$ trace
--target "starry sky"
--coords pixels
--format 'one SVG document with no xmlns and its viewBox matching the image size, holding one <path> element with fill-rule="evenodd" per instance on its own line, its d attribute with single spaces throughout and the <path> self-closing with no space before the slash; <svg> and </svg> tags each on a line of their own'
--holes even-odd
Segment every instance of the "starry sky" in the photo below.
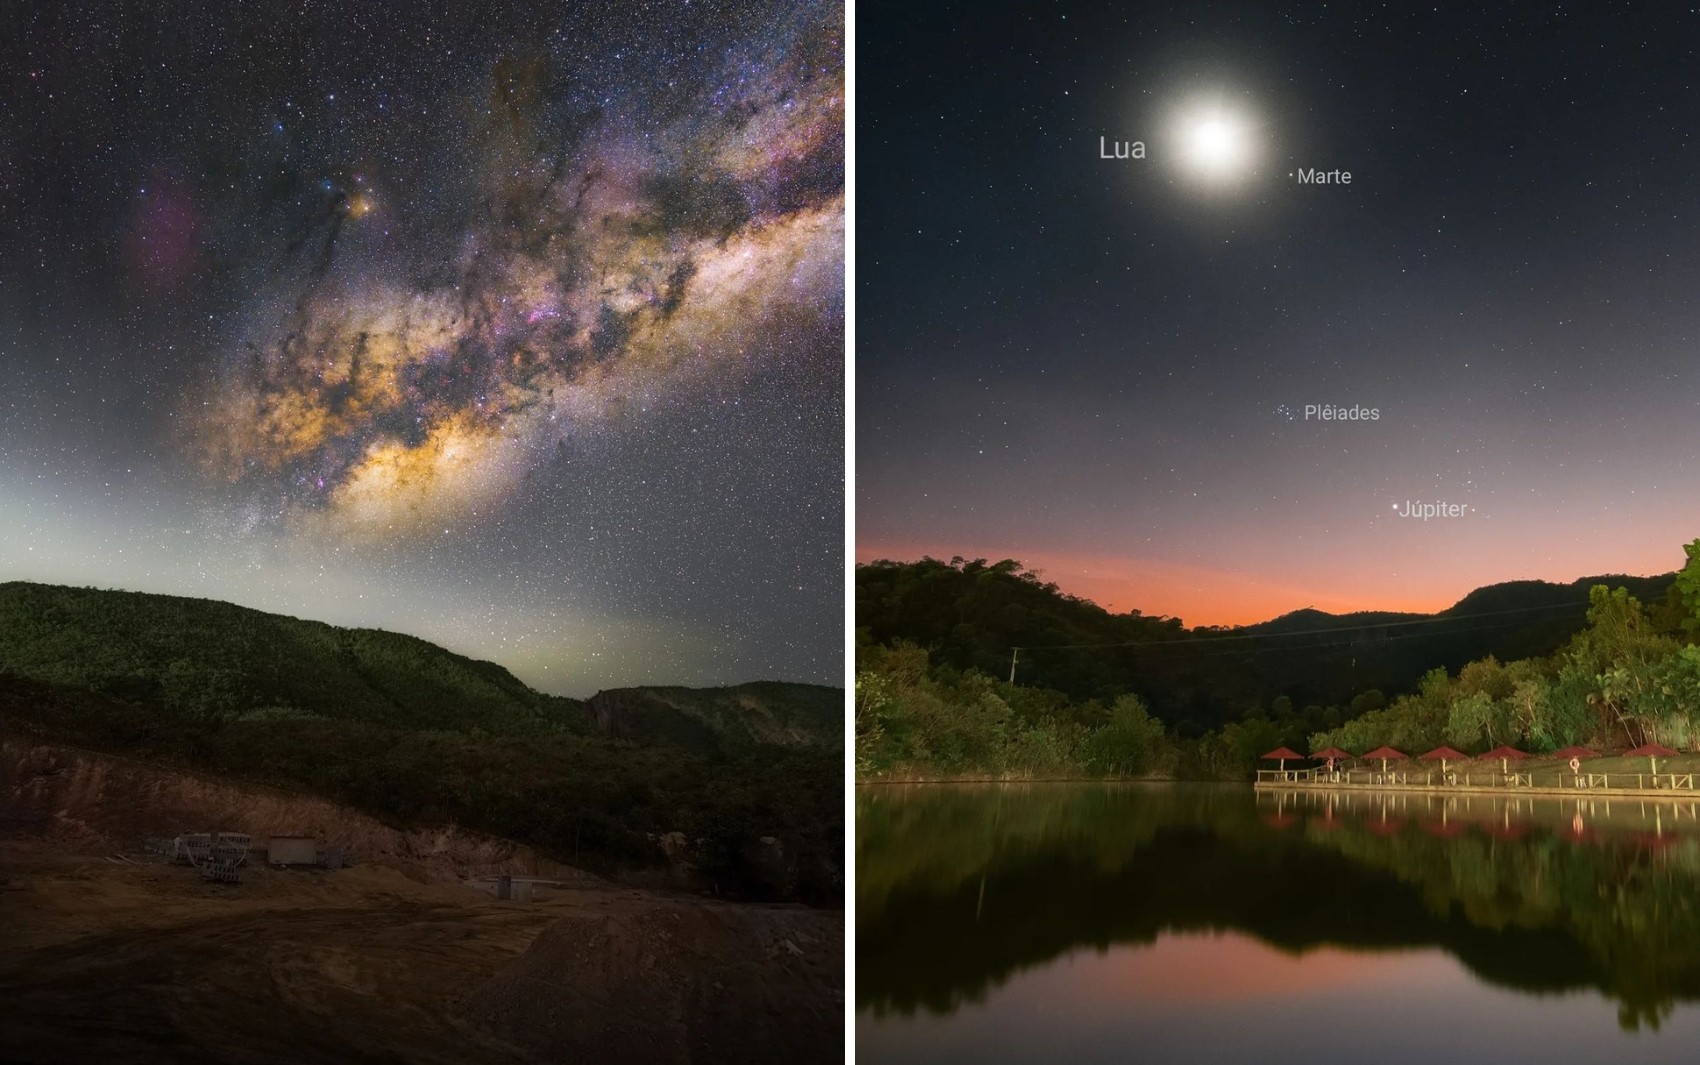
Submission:
<svg viewBox="0 0 1700 1065">
<path fill-rule="evenodd" d="M 717 685 L 760 679 L 841 683 L 843 642 L 844 296 L 843 6 L 738 0 L 619 4 L 423 2 L 127 4 L 7 5 L 0 30 L 0 577 L 209 597 L 319 620 L 403 631 L 506 666 L 537 688 L 574 696 L 631 683 Z"/>
<path fill-rule="evenodd" d="M 912 5 L 877 0 L 858 6 L 857 557 L 1016 557 L 1079 596 L 1198 624 L 1245 624 L 1300 608 L 1438 610 L 1480 585 L 1514 579 L 1673 571 L 1700 528 L 1700 98 L 1694 87 L 1700 15 L 1676 5 L 1342 5 L 1202 2 Z M 1407 501 L 1459 504 L 1460 516 L 1426 521 L 1396 515 Z M 1306 406 L 1377 410 L 1375 420 L 1306 420 Z M 1300 183 L 1302 170 L 1350 172 L 1350 184 Z M 1229 143 L 1217 166 L 1199 165 L 1225 124 Z M 1143 143 L 1145 159 L 1101 159 L 1120 144 Z"/>
</svg>

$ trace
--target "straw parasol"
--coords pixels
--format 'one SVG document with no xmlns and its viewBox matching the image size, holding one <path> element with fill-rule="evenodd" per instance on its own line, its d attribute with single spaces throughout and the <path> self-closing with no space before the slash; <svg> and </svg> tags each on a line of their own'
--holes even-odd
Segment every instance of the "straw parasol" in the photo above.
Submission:
<svg viewBox="0 0 1700 1065">
<path fill-rule="evenodd" d="M 1296 760 L 1301 760 L 1304 756 L 1283 746 L 1260 756 L 1264 760 L 1278 760 L 1279 768 L 1284 772 L 1284 762 L 1289 759 Z"/>
<path fill-rule="evenodd" d="M 1467 756 L 1451 747 L 1443 745 L 1419 756 L 1420 761 L 1441 761 L 1443 776 L 1447 769 L 1447 762 L 1453 760 L 1465 760 Z"/>
<path fill-rule="evenodd" d="M 1656 743 L 1648 743 L 1626 752 L 1624 757 L 1649 757 L 1652 775 L 1657 776 L 1657 766 L 1656 761 L 1658 757 L 1672 757 L 1678 755 L 1678 751 Z"/>
<path fill-rule="evenodd" d="M 1387 762 L 1395 760 L 1406 760 L 1409 756 L 1395 749 L 1385 745 L 1372 751 L 1366 752 L 1362 757 L 1366 759 L 1378 760 L 1382 762 L 1382 772 L 1386 772 Z"/>
<path fill-rule="evenodd" d="M 1482 760 L 1497 759 L 1502 762 L 1502 773 L 1508 773 L 1508 762 L 1513 759 L 1522 760 L 1530 757 L 1527 753 L 1507 745 L 1502 745 L 1477 757 Z"/>
</svg>

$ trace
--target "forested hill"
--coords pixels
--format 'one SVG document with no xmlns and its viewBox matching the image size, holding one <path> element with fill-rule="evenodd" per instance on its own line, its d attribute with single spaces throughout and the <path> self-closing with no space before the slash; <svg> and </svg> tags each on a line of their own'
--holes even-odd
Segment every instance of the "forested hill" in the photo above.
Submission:
<svg viewBox="0 0 1700 1065">
<path fill-rule="evenodd" d="M 766 683 L 723 689 L 629 689 L 614 694 L 623 706 L 644 708 L 635 726 L 623 710 L 535 692 L 497 664 L 465 658 L 418 638 L 385 631 L 341 628 L 207 600 L 13 582 L 0 584 L 0 728 L 53 741 L 187 765 L 326 795 L 407 823 L 451 821 L 612 869 L 665 862 L 654 839 L 678 831 L 703 849 L 690 858 L 717 881 L 759 896 L 831 901 L 837 892 L 842 835 L 842 689 Z M 744 861 L 763 836 L 782 840 L 791 871 L 782 885 Z"/>
<path fill-rule="evenodd" d="M 0 585 L 0 669 L 14 675 L 61 687 L 91 691 L 190 717 L 225 718 L 259 715 L 309 715 L 402 725 L 411 728 L 505 727 L 536 719 L 585 730 L 591 719 L 581 702 L 536 693 L 497 664 L 466 658 L 414 637 L 380 630 L 342 628 L 203 599 L 13 582 Z"/>
<path fill-rule="evenodd" d="M 678 739 L 697 750 L 724 742 L 783 742 L 791 746 L 842 745 L 842 690 L 814 685 L 762 682 L 726 688 L 633 688 L 601 693 L 588 702 L 536 692 L 495 663 L 467 658 L 416 637 L 382 630 L 344 628 L 202 599 L 12 582 L 0 584 L 0 671 L 44 683 L 94 692 L 192 717 L 315 716 L 385 723 L 416 729 L 508 728 L 540 723 L 581 732 L 600 727 L 629 739 Z M 667 716 L 693 721 L 694 732 L 659 721 Z"/>
<path fill-rule="evenodd" d="M 1566 584 L 1521 580 L 1479 588 L 1440 613 L 1363 612 L 1340 616 L 1307 609 L 1244 628 L 1185 628 L 1180 619 L 1111 613 L 1096 604 L 1067 594 L 1015 562 L 931 558 L 915 562 L 876 561 L 856 568 L 858 639 L 873 644 L 911 643 L 930 650 L 933 664 L 1008 678 L 1012 648 L 1019 647 L 1017 683 L 1059 690 L 1078 700 L 1137 693 L 1155 715 L 1181 731 L 1210 729 L 1237 718 L 1248 708 L 1284 695 L 1297 704 L 1342 705 L 1371 688 L 1392 695 L 1414 689 L 1423 674 L 1440 665 L 1451 671 L 1490 654 L 1504 660 L 1550 655 L 1585 626 L 1591 584 L 1625 587 L 1643 602 L 1664 600 L 1676 575 L 1588 577 Z"/>
</svg>

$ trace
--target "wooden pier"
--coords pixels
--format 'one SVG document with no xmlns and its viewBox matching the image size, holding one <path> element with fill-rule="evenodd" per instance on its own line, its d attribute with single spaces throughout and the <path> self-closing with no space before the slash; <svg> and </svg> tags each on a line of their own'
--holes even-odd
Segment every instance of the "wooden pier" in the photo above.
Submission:
<svg viewBox="0 0 1700 1065">
<path fill-rule="evenodd" d="M 1410 830 L 1446 838 L 1476 827 L 1492 836 L 1515 840 L 1533 826 L 1548 828 L 1567 840 L 1602 842 L 1618 839 L 1655 847 L 1700 840 L 1700 796 L 1683 790 L 1638 792 L 1627 789 L 1578 789 L 1557 793 L 1553 789 L 1500 788 L 1468 792 L 1411 786 L 1395 790 L 1362 786 L 1354 788 L 1268 787 L 1257 792 L 1257 807 L 1265 822 L 1278 829 L 1303 824 L 1325 831 L 1357 824 L 1381 835 Z"/>
<path fill-rule="evenodd" d="M 1361 768 L 1328 770 L 1324 769 L 1258 770 L 1255 784 L 1257 788 L 1311 791 L 1374 791 L 1397 792 L 1548 795 L 1603 795 L 1633 797 L 1695 799 L 1695 773 L 1611 773 L 1571 772 L 1561 766 L 1557 769 L 1502 771 L 1480 769 L 1447 771 L 1390 769 L 1383 772 Z"/>
</svg>

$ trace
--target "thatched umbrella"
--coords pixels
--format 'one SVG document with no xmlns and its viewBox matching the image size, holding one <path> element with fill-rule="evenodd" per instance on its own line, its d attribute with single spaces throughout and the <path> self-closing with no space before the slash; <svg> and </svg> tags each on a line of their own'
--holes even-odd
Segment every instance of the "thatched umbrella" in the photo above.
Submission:
<svg viewBox="0 0 1700 1065">
<path fill-rule="evenodd" d="M 1657 772 L 1656 761 L 1658 757 L 1674 757 L 1680 753 L 1677 751 L 1656 743 L 1648 743 L 1626 752 L 1624 757 L 1649 757 L 1652 775 L 1656 776 Z"/>
<path fill-rule="evenodd" d="M 1378 760 L 1382 761 L 1382 773 L 1386 772 L 1388 762 L 1394 760 L 1406 760 L 1409 756 L 1395 749 L 1385 745 L 1372 751 L 1366 752 L 1362 757 L 1366 759 Z"/>
<path fill-rule="evenodd" d="M 1284 772 L 1284 762 L 1289 759 L 1296 760 L 1301 760 L 1304 756 L 1283 746 L 1260 756 L 1264 760 L 1278 760 L 1279 768 Z"/>
<path fill-rule="evenodd" d="M 1508 773 L 1508 762 L 1513 759 L 1522 760 L 1530 757 L 1527 753 L 1507 745 L 1502 745 L 1478 756 L 1481 760 L 1496 759 L 1502 761 L 1502 773 Z"/>
<path fill-rule="evenodd" d="M 1431 761 L 1441 761 L 1443 776 L 1447 769 L 1447 762 L 1453 760 L 1465 760 L 1467 756 L 1451 747 L 1443 745 L 1419 756 L 1420 760 Z"/>
</svg>

